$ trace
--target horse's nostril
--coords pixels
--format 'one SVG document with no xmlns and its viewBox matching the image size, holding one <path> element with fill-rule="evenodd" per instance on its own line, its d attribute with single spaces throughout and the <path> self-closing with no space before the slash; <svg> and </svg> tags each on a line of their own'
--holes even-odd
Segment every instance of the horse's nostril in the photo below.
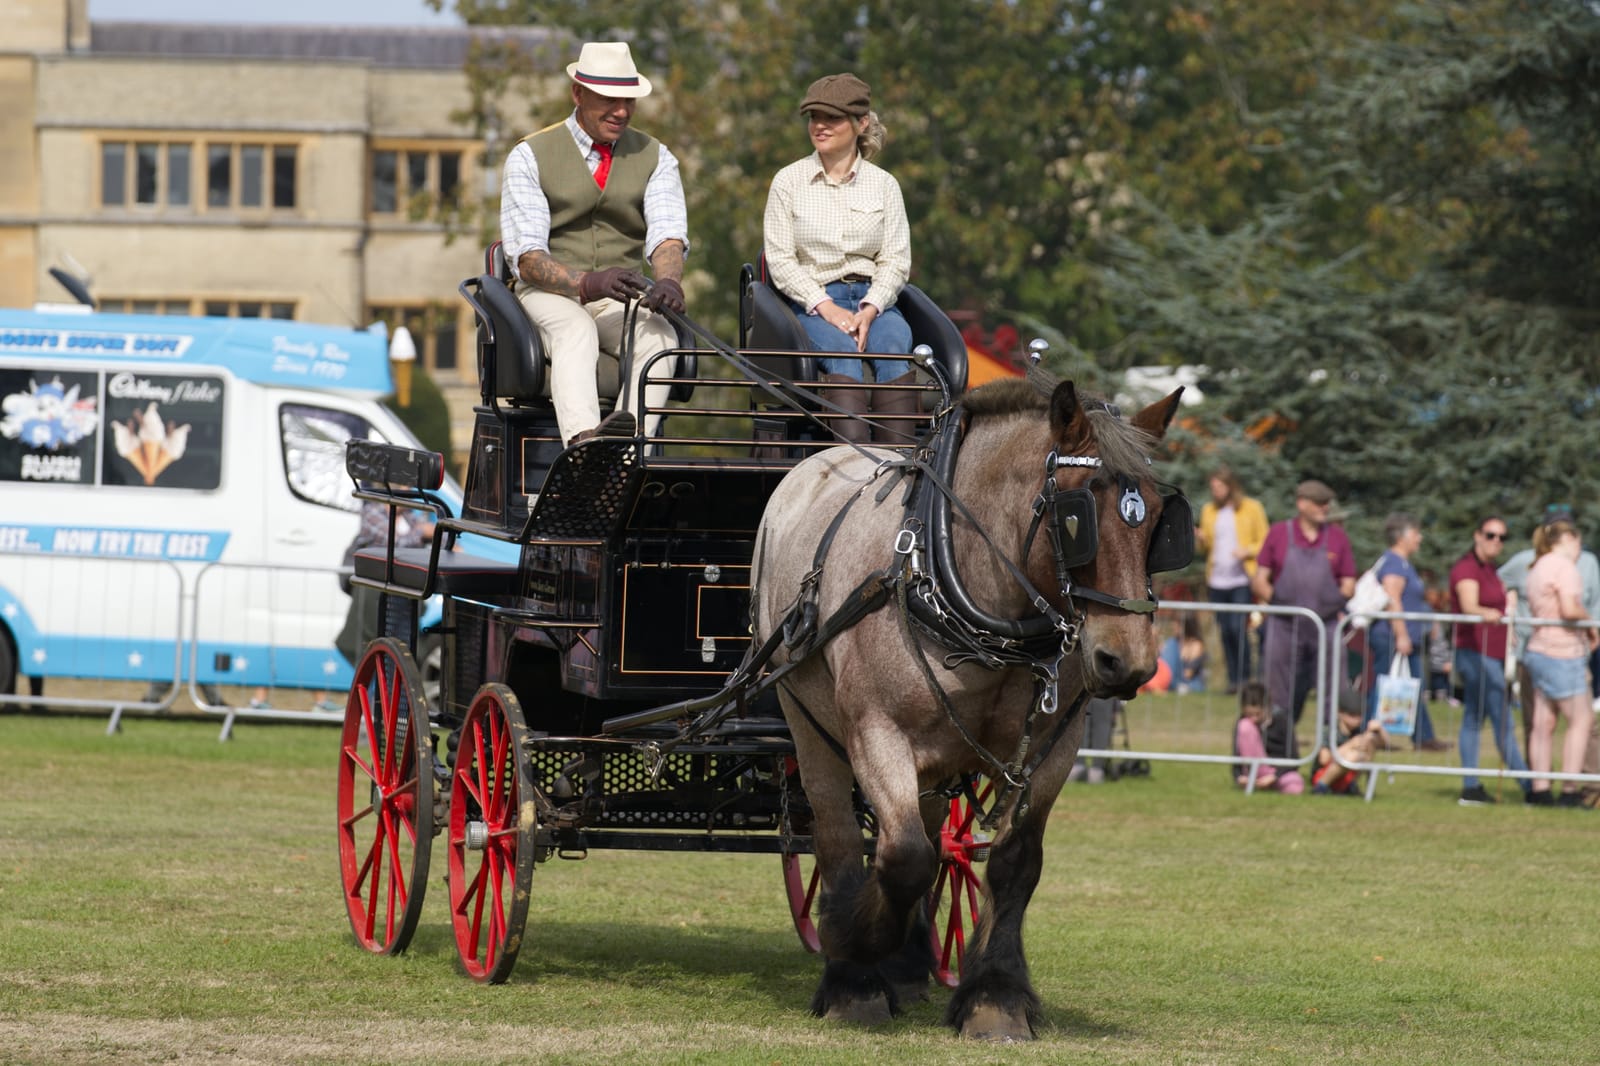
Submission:
<svg viewBox="0 0 1600 1066">
<path fill-rule="evenodd" d="M 1093 656 L 1095 670 L 1098 676 L 1109 681 L 1120 680 L 1125 671 L 1125 664 L 1121 657 L 1111 652 L 1103 650 L 1096 650 Z"/>
</svg>

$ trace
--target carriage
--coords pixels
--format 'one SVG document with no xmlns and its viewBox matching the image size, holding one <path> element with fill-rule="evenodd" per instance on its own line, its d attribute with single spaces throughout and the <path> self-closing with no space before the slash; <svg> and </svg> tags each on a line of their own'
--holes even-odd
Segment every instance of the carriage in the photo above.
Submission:
<svg viewBox="0 0 1600 1066">
<path fill-rule="evenodd" d="M 368 951 L 403 952 L 415 931 L 428 884 L 434 836 L 443 834 L 452 935 L 463 971 L 480 982 L 503 982 L 518 960 L 536 865 L 602 848 L 771 854 L 801 943 L 814 953 L 822 946 L 811 804 L 802 783 L 795 738 L 774 681 L 801 660 L 773 669 L 773 652 L 805 641 L 753 626 L 759 523 L 768 500 L 794 466 L 836 445 L 828 426 L 842 411 L 805 386 L 817 377 L 795 317 L 751 266 L 741 276 L 740 344 L 733 349 L 676 315 L 682 346 L 653 356 L 643 379 L 671 390 L 659 427 L 649 437 L 597 438 L 564 449 L 547 396 L 545 352 L 507 285 L 508 268 L 492 248 L 483 274 L 462 283 L 461 292 L 477 316 L 480 391 L 461 516 L 450 516 L 432 493 L 442 477 L 442 457 L 372 442 L 351 442 L 346 463 L 362 498 L 439 513 L 434 542 L 423 549 L 384 546 L 356 555 L 352 584 L 381 596 L 381 630 L 359 659 L 343 722 L 337 793 L 341 882 L 355 940 Z M 918 801 L 937 812 L 937 876 L 918 887 L 915 952 L 936 980 L 955 988 L 979 916 L 981 872 L 1001 799 L 1017 799 L 1005 766 L 981 766 L 942 781 Z M 904 445 L 859 452 L 875 467 L 925 465 L 929 436 L 966 386 L 965 344 L 947 317 L 912 285 L 899 304 L 914 330 L 910 399 L 884 420 Z M 436 594 L 444 604 L 442 677 L 431 699 L 414 661 L 420 608 Z M 516 564 L 500 564 L 451 548 L 455 537 L 469 532 L 521 547 Z M 849 791 L 847 816 L 870 857 L 881 815 L 860 788 Z M 702 376 L 708 353 L 738 371 L 732 379 Z M 1052 504 L 1047 522 L 1053 542 L 1065 526 Z M 628 378 L 602 373 L 602 397 Z M 1070 520 L 1096 520 L 1094 496 Z M 848 627 L 841 613 L 820 619 L 822 629 Z"/>
</svg>

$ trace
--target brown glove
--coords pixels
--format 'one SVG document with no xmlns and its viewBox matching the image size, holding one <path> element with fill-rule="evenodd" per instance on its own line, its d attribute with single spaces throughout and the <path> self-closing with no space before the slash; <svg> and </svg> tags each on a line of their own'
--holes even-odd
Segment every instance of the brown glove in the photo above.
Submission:
<svg viewBox="0 0 1600 1066">
<path fill-rule="evenodd" d="M 614 267 L 584 273 L 579 280 L 579 303 L 588 303 L 601 298 L 608 298 L 624 301 L 643 294 L 648 287 L 647 279 L 637 271 L 623 267 Z"/>
<path fill-rule="evenodd" d="M 687 310 L 684 292 L 680 283 L 672 278 L 658 278 L 642 302 L 645 307 L 654 312 L 659 312 L 664 308 L 678 314 L 683 314 Z"/>
</svg>

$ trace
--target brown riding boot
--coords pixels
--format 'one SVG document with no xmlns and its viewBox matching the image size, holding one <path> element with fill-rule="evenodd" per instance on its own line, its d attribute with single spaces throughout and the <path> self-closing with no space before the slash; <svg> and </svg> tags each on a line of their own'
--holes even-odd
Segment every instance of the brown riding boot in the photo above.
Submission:
<svg viewBox="0 0 1600 1066">
<path fill-rule="evenodd" d="M 870 443 L 870 428 L 861 418 L 867 414 L 868 392 L 865 388 L 840 388 L 832 386 L 860 384 L 847 376 L 824 373 L 821 378 L 823 385 L 818 391 L 822 398 L 853 417 L 847 417 L 825 410 L 821 412 L 828 422 L 835 436 L 843 441 L 858 444 Z"/>
<path fill-rule="evenodd" d="M 908 417 L 894 418 L 879 418 L 878 416 L 909 416 L 921 414 L 922 392 L 909 388 L 875 388 L 871 394 L 871 407 L 874 423 L 871 428 L 873 442 L 890 446 L 909 446 L 915 443 L 923 428 L 920 421 Z M 896 378 L 879 384 L 889 386 L 912 386 L 915 382 L 915 374 L 909 371 Z"/>
</svg>

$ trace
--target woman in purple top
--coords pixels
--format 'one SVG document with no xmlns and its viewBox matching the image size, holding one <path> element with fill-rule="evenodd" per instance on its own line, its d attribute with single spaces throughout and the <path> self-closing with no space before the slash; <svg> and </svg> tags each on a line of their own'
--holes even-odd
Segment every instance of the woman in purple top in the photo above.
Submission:
<svg viewBox="0 0 1600 1066">
<path fill-rule="evenodd" d="M 1472 547 L 1452 565 L 1448 577 L 1451 613 L 1480 616 L 1483 624 L 1457 624 L 1454 634 L 1455 654 L 1454 672 L 1463 692 L 1463 714 L 1459 738 L 1462 767 L 1470 770 L 1478 767 L 1481 729 L 1487 716 L 1505 767 L 1515 772 L 1528 770 L 1509 719 L 1505 713 L 1505 664 L 1507 633 L 1503 620 L 1507 601 L 1506 590 L 1497 572 L 1496 561 L 1502 552 L 1508 531 L 1505 521 L 1496 515 L 1483 519 L 1474 533 Z M 1463 788 L 1458 802 L 1465 807 L 1495 803 L 1474 773 L 1463 774 Z M 1518 785 L 1526 792 L 1529 782 L 1520 779 Z"/>
</svg>

